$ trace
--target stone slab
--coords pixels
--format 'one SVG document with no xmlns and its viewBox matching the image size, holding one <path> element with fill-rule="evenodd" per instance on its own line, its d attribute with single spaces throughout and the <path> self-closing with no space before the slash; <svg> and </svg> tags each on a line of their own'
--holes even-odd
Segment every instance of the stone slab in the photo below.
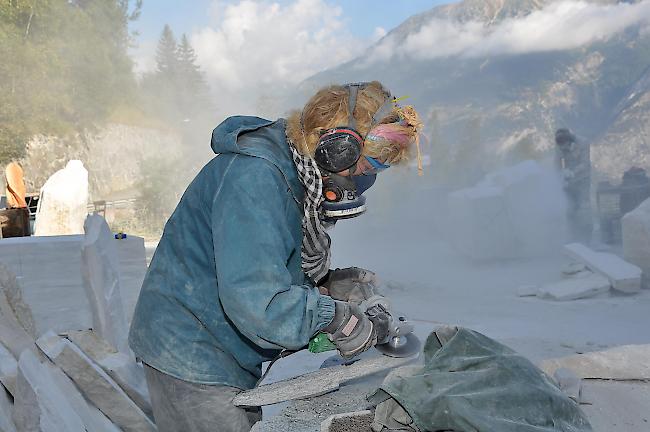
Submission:
<svg viewBox="0 0 650 432">
<path fill-rule="evenodd" d="M 117 251 L 119 266 L 120 290 L 123 303 L 125 316 L 129 324 L 133 315 L 142 284 L 147 270 L 146 251 L 143 237 L 128 235 L 126 239 L 114 240 Z"/>
<path fill-rule="evenodd" d="M 17 375 L 17 362 L 13 355 L 0 343 L 0 381 L 13 397 L 15 393 L 15 387 Z"/>
<path fill-rule="evenodd" d="M 118 432 L 121 430 L 107 418 L 99 409 L 88 402 L 67 375 L 48 360 L 44 359 L 43 364 L 47 367 L 50 372 L 54 382 L 57 386 L 62 396 L 64 396 L 74 411 L 83 422 L 88 431 L 107 432 Z"/>
<path fill-rule="evenodd" d="M 610 280 L 613 288 L 618 291 L 626 293 L 634 293 L 640 291 L 641 287 L 641 269 L 637 266 L 629 263 L 614 254 L 594 251 L 587 247 L 579 243 L 572 243 L 564 246 L 565 252 L 572 258 L 584 263 L 589 269 L 602 275 Z"/>
<path fill-rule="evenodd" d="M 538 297 L 548 299 L 559 301 L 564 301 L 580 299 L 592 297 L 609 292 L 611 285 L 610 280 L 603 276 L 598 274 L 591 274 L 583 277 L 574 277 L 568 278 L 552 283 L 541 286 L 537 294 Z"/>
<path fill-rule="evenodd" d="M 416 358 L 395 358 L 379 355 L 375 357 L 364 358 L 348 365 L 334 366 L 322 369 L 300 376 L 266 385 L 262 385 L 254 389 L 242 392 L 234 398 L 233 403 L 238 406 L 263 406 L 292 400 L 309 398 L 325 394 L 336 390 L 344 383 L 356 379 L 403 365 L 414 360 Z"/>
<path fill-rule="evenodd" d="M 81 249 L 83 242 L 83 235 L 70 235 L 72 236 L 30 237 L 3 239 L 0 243 L 0 262 L 4 263 L 17 277 L 20 293 L 8 298 L 20 322 L 26 322 L 30 320 L 16 308 L 19 300 L 28 307 L 34 327 L 33 334 L 37 337 L 51 329 L 56 332 L 64 332 L 70 330 L 79 330 L 91 328 L 93 323 L 90 305 L 83 286 Z"/>
<path fill-rule="evenodd" d="M 607 350 L 574 355 L 556 359 L 543 360 L 540 364 L 540 368 L 549 375 L 553 376 L 556 370 L 562 368 L 569 369 L 582 379 L 638 380 L 650 380 L 650 345 L 626 345 Z"/>
<path fill-rule="evenodd" d="M 370 424 L 371 425 L 374 418 L 374 412 L 370 410 L 363 410 L 349 413 L 336 414 L 329 417 L 321 423 L 321 432 L 371 432 Z"/>
<path fill-rule="evenodd" d="M 19 431 L 40 432 L 86 432 L 86 427 L 54 380 L 50 370 L 46 367 L 32 351 L 26 350 L 20 357 L 13 414 L 12 418 Z"/>
<path fill-rule="evenodd" d="M 323 421 L 332 415 L 369 409 L 369 403 L 366 399 L 367 394 L 374 392 L 381 384 L 385 375 L 379 374 L 357 380 L 348 385 L 344 385 L 337 391 L 308 399 L 291 401 L 280 413 L 256 423 L 250 432 L 319 432 Z"/>
<path fill-rule="evenodd" d="M 142 365 L 136 362 L 134 356 L 118 352 L 115 348 L 102 339 L 92 330 L 86 331 L 76 331 L 68 333 L 67 338 L 77 346 L 90 358 L 106 372 L 149 417 L 153 417 L 147 385 Z"/>
<path fill-rule="evenodd" d="M 93 329 L 104 339 L 123 353 L 129 353 L 128 338 L 128 326 L 124 312 L 120 289 L 119 266 L 117 254 L 116 242 L 111 231 L 103 217 L 99 215 L 88 215 L 84 225 L 85 235 L 82 247 L 83 273 L 84 286 L 91 306 L 93 318 Z"/>
<path fill-rule="evenodd" d="M 627 261 L 640 267 L 643 272 L 643 286 L 650 289 L 650 199 L 647 199 L 634 210 L 623 216 L 622 221 L 622 233 L 623 255 Z"/>
<path fill-rule="evenodd" d="M 67 339 L 61 338 L 52 332 L 48 332 L 37 340 L 38 347 L 59 367 L 69 376 L 86 398 L 90 401 L 121 429 L 128 432 L 156 431 L 155 425 L 128 396 L 111 377 L 98 366 L 75 345 Z"/>
<path fill-rule="evenodd" d="M 0 388 L 0 432 L 17 432 L 14 424 L 12 418 L 13 404 L 10 400 L 8 395 L 5 391 Z"/>
</svg>

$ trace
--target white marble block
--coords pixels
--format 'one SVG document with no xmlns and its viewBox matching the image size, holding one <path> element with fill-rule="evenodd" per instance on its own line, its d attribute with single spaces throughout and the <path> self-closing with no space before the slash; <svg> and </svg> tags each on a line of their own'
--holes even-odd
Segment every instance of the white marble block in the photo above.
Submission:
<svg viewBox="0 0 650 432">
<path fill-rule="evenodd" d="M 59 367 L 69 376 L 86 398 L 98 408 L 121 429 L 128 432 L 156 431 L 155 426 L 147 416 L 128 396 L 119 386 L 102 368 L 97 365 L 73 343 L 66 339 L 61 338 L 52 332 L 48 332 L 37 341 L 38 347 Z"/>
<path fill-rule="evenodd" d="M 477 260 L 504 259 L 545 255 L 562 245 L 566 235 L 566 204 L 560 183 L 555 174 L 533 161 L 525 161 L 517 165 L 499 170 L 487 175 L 483 180 L 473 187 L 448 194 L 448 214 L 446 231 L 449 235 L 449 241 L 459 252 L 468 257 Z"/>
<path fill-rule="evenodd" d="M 102 337 L 121 352 L 128 353 L 128 325 L 125 317 L 121 295 L 118 256 L 116 242 L 104 218 L 99 215 L 90 215 L 86 220 L 84 228 L 86 233 L 82 247 L 83 273 L 84 286 L 89 300 L 93 315 L 93 329 Z"/>
<path fill-rule="evenodd" d="M 64 168 L 54 173 L 45 183 L 41 189 L 34 229 L 34 235 L 39 236 L 83 234 L 83 224 L 87 214 L 88 190 L 88 173 L 80 160 L 70 160 Z"/>
<path fill-rule="evenodd" d="M 629 263 L 614 254 L 594 251 L 587 247 L 579 243 L 572 243 L 564 246 L 565 253 L 571 257 L 583 263 L 591 270 L 609 279 L 614 289 L 626 293 L 634 293 L 640 291 L 641 287 L 641 276 L 642 272 L 639 267 Z"/>
<path fill-rule="evenodd" d="M 64 332 L 70 330 L 81 330 L 91 328 L 93 323 L 90 304 L 83 285 L 82 274 L 82 259 L 81 252 L 84 236 L 80 235 L 69 236 L 31 237 L 4 239 L 0 242 L 0 262 L 4 263 L 17 277 L 17 289 L 5 293 L 19 321 L 36 337 L 51 329 L 57 332 Z"/>
<path fill-rule="evenodd" d="M 624 258 L 631 263 L 640 267 L 643 272 L 643 286 L 650 289 L 650 199 L 646 199 L 638 208 L 626 214 L 622 219 L 622 237 Z"/>
</svg>

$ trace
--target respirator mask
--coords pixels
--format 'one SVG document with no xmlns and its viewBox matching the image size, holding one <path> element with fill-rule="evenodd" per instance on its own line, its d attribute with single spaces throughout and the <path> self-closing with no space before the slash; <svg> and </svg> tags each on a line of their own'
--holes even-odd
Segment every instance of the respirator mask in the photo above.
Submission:
<svg viewBox="0 0 650 432">
<path fill-rule="evenodd" d="M 349 93 L 349 117 L 347 126 L 342 126 L 326 130 L 319 139 L 315 152 L 314 159 L 320 170 L 323 180 L 323 195 L 324 199 L 321 205 L 324 222 L 334 223 L 336 220 L 352 218 L 363 214 L 366 210 L 366 199 L 361 195 L 373 185 L 376 179 L 376 173 L 388 167 L 373 158 L 365 157 L 373 169 L 359 175 L 352 175 L 356 170 L 356 165 L 362 156 L 362 152 L 364 139 L 356 129 L 356 122 L 353 115 L 359 89 L 363 89 L 368 83 L 354 83 L 345 86 Z M 386 95 L 385 102 L 373 116 L 372 123 L 370 129 L 391 112 L 393 103 L 390 93 L 384 90 Z M 349 170 L 346 175 L 339 174 L 345 170 Z"/>
</svg>

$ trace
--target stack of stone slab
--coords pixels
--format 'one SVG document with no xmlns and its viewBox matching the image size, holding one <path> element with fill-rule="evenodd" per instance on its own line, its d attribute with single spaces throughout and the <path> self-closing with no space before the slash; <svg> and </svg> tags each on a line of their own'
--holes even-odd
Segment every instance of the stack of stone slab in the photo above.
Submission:
<svg viewBox="0 0 650 432">
<path fill-rule="evenodd" d="M 474 260 L 488 260 L 540 256 L 555 250 L 562 245 L 566 234 L 565 209 L 566 205 L 560 182 L 554 173 L 533 161 L 527 161 L 492 173 L 473 187 L 448 194 L 448 214 L 446 231 L 449 235 L 449 241 L 460 253 Z"/>
<path fill-rule="evenodd" d="M 641 291 L 641 278 L 642 272 L 640 268 L 611 253 L 594 251 L 586 246 L 578 243 L 573 243 L 564 246 L 564 252 L 574 261 L 571 266 L 563 271 L 563 279 L 540 286 L 533 285 L 520 287 L 518 291 L 518 296 L 536 296 L 541 298 L 561 301 L 587 298 L 609 293 L 610 289 L 626 294 L 633 294 Z"/>
<path fill-rule="evenodd" d="M 101 216 L 91 216 L 85 222 L 85 235 L 41 238 L 14 245 L 17 253 L 0 255 L 0 431 L 62 431 L 155 431 L 142 364 L 137 363 L 127 344 L 128 325 L 121 296 L 122 286 L 119 253 L 120 245 L 132 256 L 135 248 L 140 246 L 144 263 L 144 244 L 136 240 L 128 245 L 118 244 Z M 9 246 L 2 240 L 0 250 Z M 5 266 L 1 261 L 5 256 L 9 258 Z M 16 277 L 12 269 L 18 269 L 20 276 Z"/>
<path fill-rule="evenodd" d="M 642 284 L 644 288 L 650 288 L 650 198 L 642 203 L 639 207 L 623 216 L 622 221 L 622 237 L 624 258 L 628 261 L 640 267 L 643 271 Z"/>
</svg>

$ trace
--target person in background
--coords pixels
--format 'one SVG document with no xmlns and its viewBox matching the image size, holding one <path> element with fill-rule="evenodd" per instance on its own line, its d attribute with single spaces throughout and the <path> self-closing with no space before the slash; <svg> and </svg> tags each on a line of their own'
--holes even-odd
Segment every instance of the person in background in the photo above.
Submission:
<svg viewBox="0 0 650 432">
<path fill-rule="evenodd" d="M 568 201 L 568 218 L 570 233 L 573 240 L 587 243 L 591 242 L 593 228 L 591 202 L 591 170 L 590 147 L 587 142 L 577 140 L 574 134 L 565 128 L 560 128 L 555 133 L 555 164 L 562 176 L 564 184 L 564 188 Z"/>
<path fill-rule="evenodd" d="M 228 118 L 213 130 L 211 145 L 216 155 L 191 182 L 165 227 L 141 289 L 129 335 L 130 346 L 143 363 L 158 431 L 248 431 L 261 416 L 260 409 L 241 409 L 231 403 L 238 391 L 253 388 L 261 377 L 261 364 L 274 358 L 283 350 L 304 349 L 315 334 L 325 332 L 343 357 L 350 358 L 370 348 L 388 332 L 386 316 L 367 316 L 352 299 L 356 282 L 373 281 L 373 273 L 359 268 L 330 270 L 330 239 L 326 232 L 337 220 L 358 216 L 366 210 L 364 191 L 373 185 L 379 172 L 405 161 L 421 126 L 417 113 L 411 106 L 401 107 L 379 82 L 329 86 L 318 91 L 301 110 L 284 119 L 271 121 L 256 117 L 238 116 Z"/>
</svg>

